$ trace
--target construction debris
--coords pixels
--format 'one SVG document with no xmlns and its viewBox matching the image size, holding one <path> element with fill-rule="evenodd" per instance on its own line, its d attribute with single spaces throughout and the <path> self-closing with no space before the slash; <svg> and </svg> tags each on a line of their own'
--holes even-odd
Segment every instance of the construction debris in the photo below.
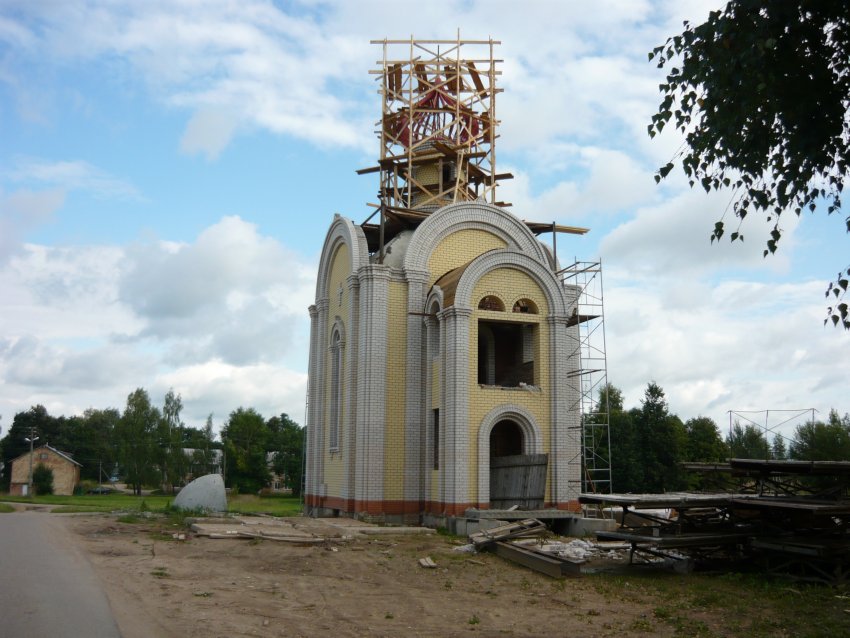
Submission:
<svg viewBox="0 0 850 638">
<path fill-rule="evenodd" d="M 582 560 L 542 550 L 539 541 L 548 531 L 544 524 L 536 519 L 527 519 L 520 521 L 506 524 L 477 532 L 468 536 L 477 550 L 486 549 L 494 552 L 499 556 L 555 578 L 580 575 Z M 513 539 L 527 539 L 531 537 L 539 540 L 536 547 L 520 540 L 509 542 Z"/>
<path fill-rule="evenodd" d="M 524 520 L 513 522 L 479 531 L 470 535 L 469 538 L 478 550 L 485 548 L 491 544 L 499 541 L 503 541 L 515 538 L 534 536 L 539 536 L 546 533 L 547 529 L 541 521 L 536 519 L 524 519 Z"/>
</svg>

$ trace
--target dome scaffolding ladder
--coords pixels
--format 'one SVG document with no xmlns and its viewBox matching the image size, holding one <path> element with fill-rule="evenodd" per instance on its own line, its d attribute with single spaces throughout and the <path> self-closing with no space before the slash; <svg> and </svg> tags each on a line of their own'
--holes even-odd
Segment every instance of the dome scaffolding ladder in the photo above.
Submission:
<svg viewBox="0 0 850 638">
<path fill-rule="evenodd" d="M 608 385 L 605 330 L 604 325 L 604 302 L 601 261 L 576 261 L 558 272 L 565 289 L 573 288 L 575 302 L 568 323 L 569 357 L 578 364 L 568 374 L 570 412 L 580 414 L 575 427 L 579 452 L 571 460 L 571 465 L 580 465 L 579 471 L 570 471 L 571 493 L 612 493 L 608 395 L 605 391 Z"/>
</svg>

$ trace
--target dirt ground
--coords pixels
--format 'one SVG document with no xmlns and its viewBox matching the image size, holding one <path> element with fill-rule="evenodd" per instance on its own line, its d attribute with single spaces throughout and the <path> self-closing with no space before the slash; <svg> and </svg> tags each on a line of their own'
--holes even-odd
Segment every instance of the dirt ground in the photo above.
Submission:
<svg viewBox="0 0 850 638">
<path fill-rule="evenodd" d="M 454 551 L 466 540 L 436 535 L 388 535 L 347 538 L 344 529 L 323 527 L 323 522 L 300 518 L 294 523 L 302 531 L 339 537 L 320 544 L 306 545 L 260 539 L 213 539 L 187 534 L 186 540 L 173 540 L 172 534 L 179 531 L 162 518 L 122 524 L 116 517 L 79 515 L 64 519 L 102 579 L 122 633 L 127 638 L 159 636 L 471 636 L 648 635 L 672 635 L 672 627 L 652 622 L 653 599 L 636 596 L 626 600 L 606 594 L 598 575 L 558 581 L 486 553 L 472 554 Z M 428 556 L 438 565 L 435 569 L 422 568 L 417 559 Z"/>
</svg>

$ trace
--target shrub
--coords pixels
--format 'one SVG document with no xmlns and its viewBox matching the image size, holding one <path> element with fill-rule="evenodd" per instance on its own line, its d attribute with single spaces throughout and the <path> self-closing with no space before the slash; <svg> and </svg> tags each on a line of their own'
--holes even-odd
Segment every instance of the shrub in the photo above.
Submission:
<svg viewBox="0 0 850 638">
<path fill-rule="evenodd" d="M 39 495 L 53 494 L 53 487 L 54 477 L 53 470 L 47 466 L 41 463 L 40 463 L 33 469 L 33 485 L 35 493 Z"/>
</svg>

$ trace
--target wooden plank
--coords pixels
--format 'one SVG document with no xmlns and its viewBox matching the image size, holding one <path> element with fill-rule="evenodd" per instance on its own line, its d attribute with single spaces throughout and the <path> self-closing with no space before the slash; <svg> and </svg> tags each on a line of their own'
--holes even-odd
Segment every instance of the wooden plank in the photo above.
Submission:
<svg viewBox="0 0 850 638">
<path fill-rule="evenodd" d="M 466 64 L 469 70 L 472 81 L 477 91 L 483 95 L 486 95 L 484 85 L 481 79 L 477 69 L 473 61 L 467 61 Z"/>
<path fill-rule="evenodd" d="M 581 576 L 581 563 L 533 549 L 506 542 L 497 542 L 491 548 L 498 556 L 517 563 L 554 578 L 561 578 L 565 576 Z"/>
<path fill-rule="evenodd" d="M 666 548 L 679 548 L 723 545 L 741 543 L 747 538 L 747 534 L 737 533 L 696 534 L 666 535 L 657 536 L 627 532 L 607 531 L 599 531 L 595 533 L 598 540 L 612 540 L 629 542 L 634 545 L 645 545 Z"/>
<path fill-rule="evenodd" d="M 515 505 L 527 508 L 538 508 L 542 507 L 545 494 L 546 472 L 548 464 L 548 454 L 539 455 L 515 455 L 492 458 L 490 465 L 490 498 L 491 504 L 494 508 L 505 509 Z"/>
<path fill-rule="evenodd" d="M 648 509 L 671 508 L 682 509 L 692 507 L 725 506 L 729 505 L 732 499 L 741 495 L 724 493 L 706 494 L 673 492 L 664 494 L 597 494 L 583 493 L 579 495 L 579 502 L 586 504 L 607 504 L 638 509 Z"/>
<path fill-rule="evenodd" d="M 477 548 L 491 544 L 498 541 L 544 533 L 546 529 L 545 525 L 540 521 L 536 519 L 524 519 L 524 520 L 506 524 L 486 529 L 469 535 L 469 538 Z"/>
</svg>

